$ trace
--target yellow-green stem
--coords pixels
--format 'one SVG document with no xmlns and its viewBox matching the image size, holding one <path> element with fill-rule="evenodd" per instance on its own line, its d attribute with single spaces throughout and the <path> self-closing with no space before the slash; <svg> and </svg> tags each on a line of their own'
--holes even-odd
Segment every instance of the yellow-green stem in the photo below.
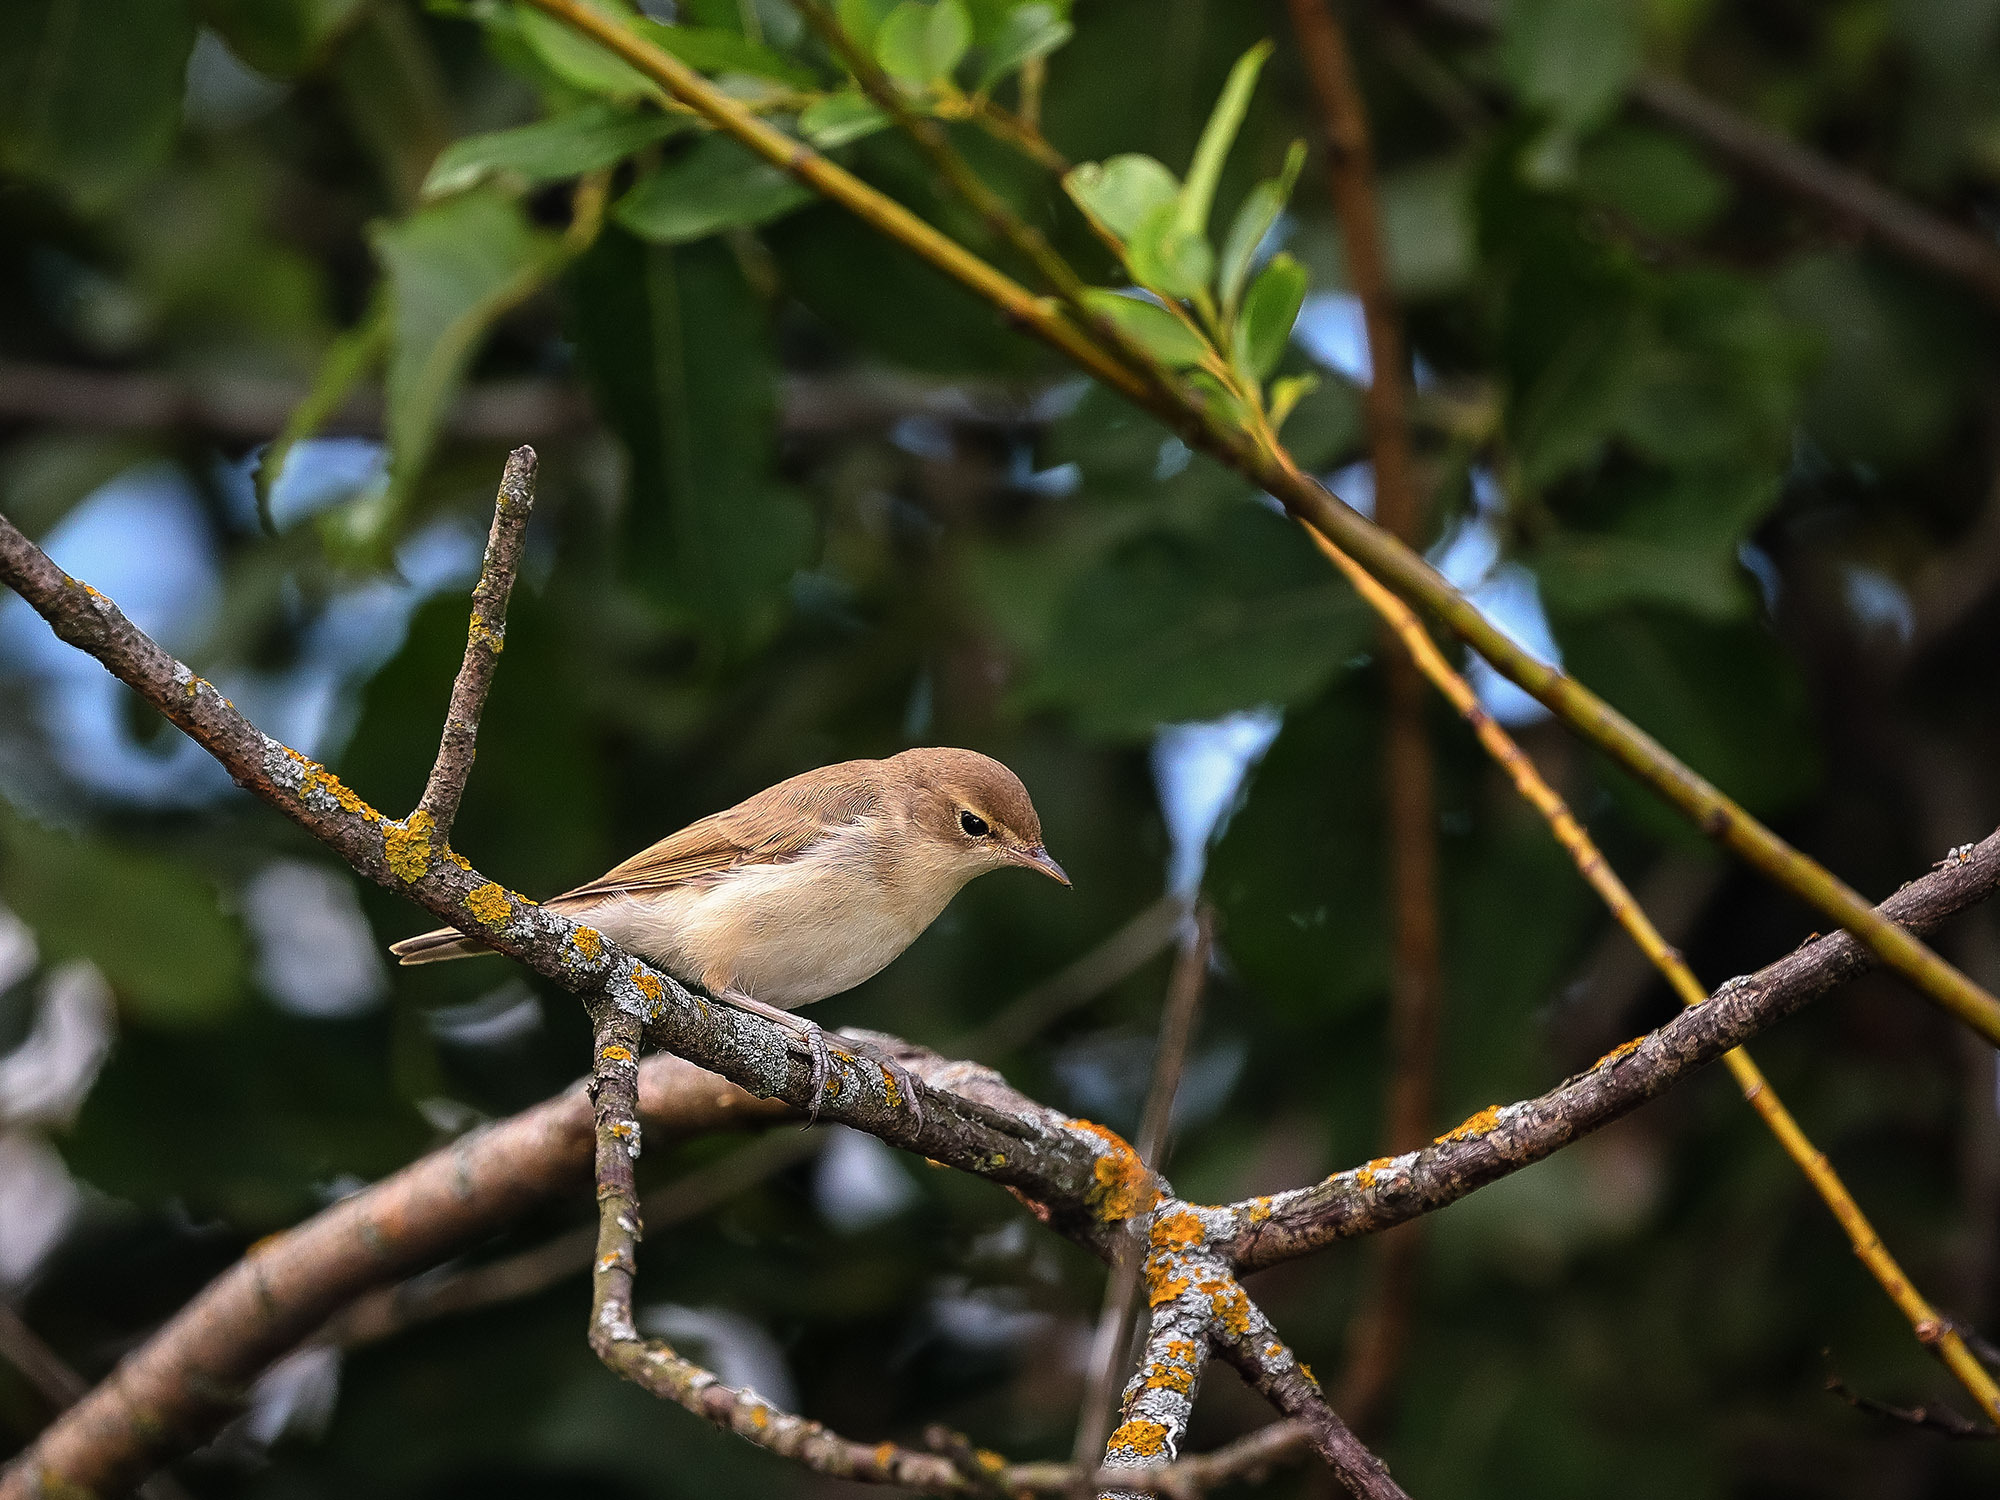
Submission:
<svg viewBox="0 0 2000 1500">
<path fill-rule="evenodd" d="M 1836 876 L 1790 846 L 1590 690 L 1518 646 L 1411 549 L 1344 504 L 1292 464 L 1283 450 L 1210 418 L 1194 396 L 1161 368 L 1139 373 L 1111 355 L 1048 300 L 1041 299 L 898 204 L 797 140 L 759 119 L 685 64 L 578 0 L 529 0 L 637 68 L 715 126 L 955 279 L 1130 400 L 1164 419 L 1180 435 L 1264 487 L 1302 521 L 1404 597 L 1424 607 L 1501 672 L 1649 786 L 1709 836 L 1852 933 L 1876 957 L 1996 1045 L 2000 1045 L 2000 1002 L 1909 933 L 1886 919 Z"/>
</svg>

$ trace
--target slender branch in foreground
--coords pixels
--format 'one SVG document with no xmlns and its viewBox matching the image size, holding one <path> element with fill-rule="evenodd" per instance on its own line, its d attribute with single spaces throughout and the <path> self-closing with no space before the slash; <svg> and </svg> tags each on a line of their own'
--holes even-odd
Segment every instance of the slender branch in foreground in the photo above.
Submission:
<svg viewBox="0 0 2000 1500">
<path fill-rule="evenodd" d="M 548 1202 L 579 1192 L 587 1180 L 592 1140 L 589 1104 L 579 1087 L 504 1121 L 476 1130 L 323 1211 L 295 1228 L 264 1240 L 187 1304 L 40 1437 L 0 1481 L 0 1496 L 26 1496 L 62 1482 L 102 1494 L 127 1488 L 162 1463 L 201 1444 L 235 1413 L 256 1377 L 275 1360 L 307 1340 L 356 1296 L 470 1247 Z M 649 1057 L 640 1076 L 641 1112 L 656 1132 L 669 1136 L 736 1128 L 790 1114 L 677 1057 Z"/>
<path fill-rule="evenodd" d="M 1156 362 L 1129 366 L 1042 299 L 802 142 L 760 119 L 694 70 L 580 0 L 529 1 L 621 58 L 722 131 L 964 285 L 1089 373 L 1163 420 L 1191 445 L 1236 469 L 1282 502 L 1288 511 L 1411 601 L 1419 603 L 1495 667 L 1653 790 L 1708 836 L 1857 936 L 1881 961 L 1995 1044 L 2000 1046 L 2000 1002 L 1909 933 L 1881 919 L 1863 898 L 1814 861 L 1797 851 L 1582 684 L 1526 651 L 1458 592 L 1416 552 L 1345 505 L 1297 467 L 1282 449 L 1209 413 L 1196 396 Z"/>
<path fill-rule="evenodd" d="M 949 1458 L 889 1444 L 870 1445 L 838 1437 L 823 1426 L 779 1409 L 753 1391 L 725 1386 L 715 1375 L 676 1353 L 667 1342 L 642 1338 L 633 1319 L 632 1293 L 641 1228 L 635 1166 L 641 1147 L 637 1056 L 643 1030 L 641 1019 L 610 1005 L 599 1005 L 594 1018 L 593 1102 L 599 1227 L 588 1335 L 591 1347 L 607 1367 L 646 1390 L 815 1472 L 844 1479 L 892 1484 L 933 1493 L 957 1493 L 970 1487 Z"/>
<path fill-rule="evenodd" d="M 1589 1069 L 1535 1099 L 1482 1110 L 1420 1151 L 1374 1161 L 1333 1175 L 1310 1187 L 1228 1205 L 1231 1224 L 1211 1240 L 1243 1273 L 1286 1260 L 1310 1249 L 1372 1233 L 1444 1206 L 1497 1178 L 1544 1159 L 1580 1136 L 1609 1124 L 1838 985 L 1875 966 L 1873 956 L 1847 932 L 1817 938 L 1753 975 L 1732 979 L 1651 1033 L 1618 1047 Z M 1925 934 L 2000 888 L 2000 831 L 1952 852 L 1930 874 L 1906 885 L 1876 909 L 1883 919 Z"/>
<path fill-rule="evenodd" d="M 533 501 L 537 457 L 532 447 L 517 447 L 506 460 L 478 582 L 474 588 L 466 649 L 450 696 L 439 752 L 412 821 L 427 819 L 433 840 L 448 841 L 474 760 L 478 724 L 505 639 L 507 605 L 522 558 Z"/>
<path fill-rule="evenodd" d="M 1164 1170 L 1173 1106 L 1196 1025 L 1212 951 L 1213 912 L 1205 903 L 1196 903 L 1192 930 L 1184 941 L 1171 974 L 1136 1144 L 1141 1163 L 1158 1177 Z M 1121 1363 L 1127 1358 L 1132 1332 L 1132 1308 L 1143 1258 L 1135 1236 L 1128 1235 L 1113 1257 L 1091 1351 L 1074 1444 L 1073 1466 L 1084 1473 L 1105 1447 Z"/>
<path fill-rule="evenodd" d="M 1668 944 L 1563 801 L 1503 728 L 1481 707 L 1467 682 L 1450 667 L 1413 614 L 1335 547 L 1315 535 L 1322 550 L 1364 595 L 1383 594 L 1376 607 L 1392 619 L 1415 664 L 1469 723 L 1487 752 L 1510 776 L 1518 793 L 1545 819 L 1586 880 L 1647 959 L 1665 977 L 1684 1006 L 1701 1006 L 1708 994 L 1679 953 Z M 1735 1047 L 1723 1058 L 1744 1096 L 1833 1213 L 1855 1253 L 1910 1323 L 1919 1340 L 1943 1361 L 1996 1423 L 2000 1425 L 2000 1384 L 1969 1352 L 1961 1336 L 1921 1295 L 1886 1247 L 1824 1154 L 1815 1148 L 1745 1050 Z M 1384 1352 L 1363 1346 L 1364 1355 L 1379 1363 Z M 1356 1394 L 1372 1394 L 1364 1384 Z"/>
<path fill-rule="evenodd" d="M 1345 38 L 1327 0 L 1289 0 L 1290 18 L 1319 113 L 1329 192 L 1342 230 L 1349 279 L 1362 306 L 1371 373 L 1363 394 L 1373 472 L 1376 521 L 1409 546 L 1420 546 L 1423 521 L 1409 435 L 1404 380 L 1406 354 L 1383 241 L 1368 120 Z M 1385 1154 L 1416 1149 L 1430 1139 L 1442 990 L 1437 881 L 1437 825 L 1431 745 L 1425 731 L 1425 696 L 1419 664 L 1394 643 L 1382 656 L 1387 693 L 1384 771 L 1394 935 L 1389 1024 L 1392 1060 L 1385 1109 Z M 1369 1430 L 1396 1379 L 1412 1315 L 1421 1238 L 1414 1225 L 1386 1234 L 1379 1245 L 1372 1294 L 1365 1298 L 1350 1335 L 1348 1366 L 1340 1386 L 1341 1405 L 1354 1425 Z M 1384 613 L 1382 634 L 1406 647 L 1399 619 Z M 1404 617 L 1409 608 L 1389 595 Z"/>
</svg>

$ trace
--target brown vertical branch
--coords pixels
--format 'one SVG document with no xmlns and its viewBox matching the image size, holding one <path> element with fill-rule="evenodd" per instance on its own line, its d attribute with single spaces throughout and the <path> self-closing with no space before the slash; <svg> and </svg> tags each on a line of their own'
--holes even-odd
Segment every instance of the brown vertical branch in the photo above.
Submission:
<svg viewBox="0 0 2000 1500">
<path fill-rule="evenodd" d="M 1386 1101 L 1385 1148 L 1393 1156 L 1430 1140 L 1441 983 L 1437 907 L 1435 792 L 1431 751 L 1424 727 L 1424 686 L 1419 672 L 1386 624 L 1382 632 L 1387 696 L 1385 784 L 1394 932 L 1390 1019 L 1392 1068 Z M 1289 0 L 1290 14 L 1321 121 L 1329 190 L 1343 233 L 1349 278 L 1363 308 L 1372 375 L 1364 394 L 1375 487 L 1375 520 L 1405 543 L 1418 547 L 1422 522 L 1408 435 L 1404 383 L 1405 353 L 1383 245 L 1367 119 L 1345 40 L 1327 0 Z M 1383 1237 L 1377 1285 L 1355 1324 L 1341 1404 L 1358 1426 L 1370 1426 L 1395 1378 L 1410 1319 L 1420 1243 L 1413 1227 Z"/>
<path fill-rule="evenodd" d="M 473 762 L 478 725 L 505 640 L 507 603 L 519 569 L 533 500 L 537 458 L 533 449 L 524 445 L 510 453 L 503 472 L 479 579 L 474 588 L 466 649 L 451 694 L 439 751 L 411 824 L 427 818 L 431 839 L 447 843 Z"/>
<path fill-rule="evenodd" d="M 1163 1169 L 1173 1103 L 1195 1027 L 1212 947 L 1212 912 L 1205 903 L 1196 902 L 1192 930 L 1184 942 L 1172 973 L 1137 1143 L 1141 1164 L 1156 1176 Z M 1131 1313 L 1143 1262 L 1142 1246 L 1127 1241 L 1116 1244 L 1093 1347 L 1072 1458 L 1079 1475 L 1088 1475 L 1106 1446 L 1117 1377 L 1132 1337 Z M 1126 1453 L 1126 1463 L 1146 1462 L 1155 1454 Z M 1121 1449 L 1115 1440 L 1111 1442 L 1112 1463 Z M 1130 1408 L 1133 1397 L 1128 1390 L 1125 1405 Z"/>
</svg>

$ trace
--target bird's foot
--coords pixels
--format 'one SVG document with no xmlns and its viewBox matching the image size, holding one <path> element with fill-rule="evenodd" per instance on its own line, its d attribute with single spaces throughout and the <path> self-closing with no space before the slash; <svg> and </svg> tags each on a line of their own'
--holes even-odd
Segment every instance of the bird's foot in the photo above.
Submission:
<svg viewBox="0 0 2000 1500">
<path fill-rule="evenodd" d="M 825 1030 L 815 1022 L 737 991 L 726 990 L 718 993 L 716 998 L 739 1009 L 771 1021 L 785 1028 L 801 1039 L 806 1049 L 811 1069 L 811 1096 L 807 1106 L 808 1128 L 816 1123 L 832 1072 L 832 1051 Z"/>
<path fill-rule="evenodd" d="M 914 1130 L 921 1130 L 924 1120 L 919 1083 L 913 1074 L 891 1052 L 864 1038 L 844 1031 L 840 1034 L 843 1042 L 858 1055 L 866 1058 L 882 1068 L 892 1087 L 891 1106 L 908 1110 Z"/>
</svg>

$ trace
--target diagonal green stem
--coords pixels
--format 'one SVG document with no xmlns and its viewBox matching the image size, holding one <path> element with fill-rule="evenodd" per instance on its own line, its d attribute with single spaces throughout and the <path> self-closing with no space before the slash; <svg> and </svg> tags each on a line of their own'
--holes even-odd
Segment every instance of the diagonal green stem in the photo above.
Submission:
<svg viewBox="0 0 2000 1500">
<path fill-rule="evenodd" d="M 1882 917 L 1834 874 L 1792 847 L 1581 683 L 1522 649 L 1410 548 L 1337 499 L 1295 465 L 1281 448 L 1210 417 L 1194 395 L 1157 364 L 1140 373 L 1105 351 L 1089 331 L 956 242 L 805 144 L 758 118 L 693 69 L 577 0 L 529 0 L 641 71 L 710 123 L 988 300 L 1015 322 L 1166 423 L 1184 440 L 1231 466 L 1278 498 L 1295 517 L 1342 549 L 1449 630 L 1724 847 L 1840 924 L 1879 959 L 1995 1045 L 2000 1045 L 2000 1002 L 1915 937 Z"/>
</svg>

